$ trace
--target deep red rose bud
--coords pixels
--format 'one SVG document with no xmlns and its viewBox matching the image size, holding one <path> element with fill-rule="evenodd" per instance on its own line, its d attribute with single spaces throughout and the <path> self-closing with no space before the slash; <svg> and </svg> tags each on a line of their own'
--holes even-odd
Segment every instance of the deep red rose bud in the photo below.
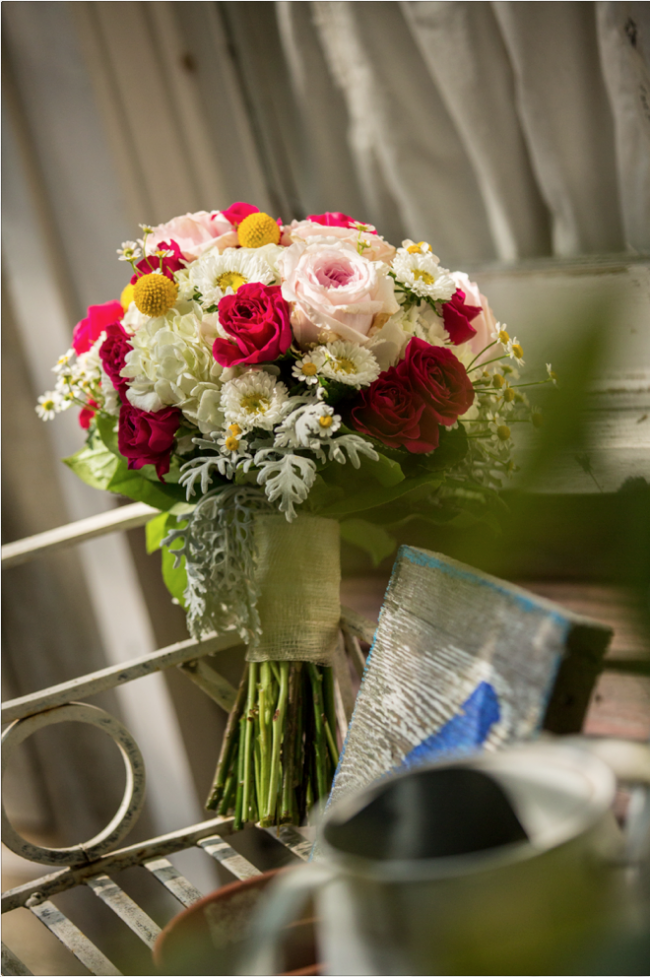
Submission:
<svg viewBox="0 0 650 977">
<path fill-rule="evenodd" d="M 220 325 L 232 339 L 217 338 L 213 345 L 213 354 L 217 362 L 225 367 L 247 364 L 269 363 L 288 350 L 293 340 L 290 323 L 291 308 L 282 296 L 281 287 L 264 285 L 260 283 L 249 283 L 240 286 L 235 294 L 225 296 L 219 301 L 218 312 Z"/>
<path fill-rule="evenodd" d="M 169 242 L 162 242 L 156 246 L 155 250 L 162 250 L 173 251 L 172 255 L 161 259 L 155 255 L 151 255 L 142 259 L 136 266 L 137 272 L 130 278 L 130 282 L 133 286 L 141 276 L 156 272 L 160 267 L 163 275 L 172 280 L 175 272 L 186 267 L 186 263 L 182 258 L 182 253 L 177 243 L 173 240 Z"/>
<path fill-rule="evenodd" d="M 114 323 L 106 329 L 107 335 L 99 350 L 99 355 L 105 371 L 109 376 L 114 387 L 118 392 L 122 400 L 126 401 L 126 389 L 128 381 L 119 374 L 125 365 L 126 355 L 132 348 L 129 336 L 120 323 Z"/>
<path fill-rule="evenodd" d="M 234 202 L 228 209 L 221 211 L 221 215 L 225 217 L 232 225 L 236 227 L 248 216 L 252 213 L 259 213 L 259 208 L 244 202 Z M 218 215 L 213 215 L 213 219 Z"/>
<path fill-rule="evenodd" d="M 435 416 L 421 396 L 413 392 L 408 374 L 394 366 L 383 373 L 367 388 L 361 391 L 351 413 L 351 423 L 356 430 L 374 437 L 389 447 L 404 448 L 413 453 L 429 453 L 437 447 L 439 442 L 439 426 Z"/>
<path fill-rule="evenodd" d="M 418 338 L 414 338 L 407 344 L 404 360 L 395 368 L 407 376 L 414 392 L 421 396 L 440 423 L 446 426 L 452 426 L 460 415 L 464 414 L 473 404 L 475 392 L 465 367 L 448 347 L 432 346 Z"/>
<path fill-rule="evenodd" d="M 87 316 L 76 325 L 73 331 L 72 345 L 77 355 L 87 352 L 97 340 L 103 331 L 111 324 L 121 320 L 124 313 L 120 302 L 112 301 L 100 305 L 90 306 L 87 311 Z"/>
<path fill-rule="evenodd" d="M 148 464 L 154 465 L 159 479 L 164 482 L 164 476 L 169 470 L 171 452 L 176 432 L 182 420 L 182 414 L 179 408 L 168 407 L 156 412 L 147 412 L 133 406 L 127 401 L 121 405 L 118 427 L 118 447 L 120 452 L 127 460 L 129 470 L 137 470 Z"/>
<path fill-rule="evenodd" d="M 476 329 L 469 323 L 483 311 L 481 306 L 474 306 L 465 303 L 466 293 L 458 288 L 451 299 L 442 306 L 444 328 L 455 346 L 466 342 L 476 335 Z"/>
</svg>

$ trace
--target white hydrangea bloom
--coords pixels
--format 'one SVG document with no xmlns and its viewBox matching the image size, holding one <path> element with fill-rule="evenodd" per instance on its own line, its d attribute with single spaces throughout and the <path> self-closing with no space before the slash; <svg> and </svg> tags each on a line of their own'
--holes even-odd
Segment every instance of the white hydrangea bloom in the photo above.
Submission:
<svg viewBox="0 0 650 977">
<path fill-rule="evenodd" d="M 448 301 L 455 294 L 456 286 L 448 269 L 443 268 L 439 265 L 437 257 L 430 251 L 411 251 L 406 248 L 399 248 L 393 260 L 392 268 L 396 276 L 397 281 L 403 284 L 411 291 L 422 298 L 430 298 L 437 301 Z"/>
<path fill-rule="evenodd" d="M 190 266 L 187 273 L 188 279 L 194 289 L 201 293 L 201 304 L 205 307 L 216 305 L 224 295 L 234 294 L 241 285 L 251 282 L 257 282 L 269 285 L 274 283 L 278 278 L 277 261 L 284 249 L 278 245 L 269 244 L 256 249 L 244 248 L 229 248 L 220 254 L 215 247 L 208 251 Z"/>
<path fill-rule="evenodd" d="M 165 406 L 179 406 L 187 418 L 195 423 L 206 389 L 212 390 L 210 417 L 205 420 L 210 431 L 214 417 L 214 404 L 221 368 L 214 360 L 210 344 L 203 339 L 200 320 L 193 312 L 182 316 L 174 309 L 162 316 L 148 321 L 135 332 L 131 341 L 134 348 L 127 355 L 122 375 L 130 381 L 127 396 L 132 405 L 148 411 L 156 411 Z"/>
<path fill-rule="evenodd" d="M 248 372 L 238 378 L 228 381 L 222 386 L 221 405 L 227 423 L 239 425 L 244 432 L 256 427 L 270 431 L 282 419 L 283 407 L 288 398 L 287 388 L 272 375 L 262 370 Z"/>
</svg>

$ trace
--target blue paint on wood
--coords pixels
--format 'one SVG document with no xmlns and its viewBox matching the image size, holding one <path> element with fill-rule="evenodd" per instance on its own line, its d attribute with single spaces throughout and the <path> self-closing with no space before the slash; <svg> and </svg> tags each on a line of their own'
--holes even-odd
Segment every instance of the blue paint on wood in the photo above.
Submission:
<svg viewBox="0 0 650 977">
<path fill-rule="evenodd" d="M 450 720 L 435 733 L 426 738 L 405 756 L 400 768 L 411 768 L 436 759 L 440 756 L 456 753 L 474 752 L 484 744 L 493 726 L 500 721 L 501 715 L 497 693 L 490 683 L 482 681 L 461 706 L 459 713 Z"/>
</svg>

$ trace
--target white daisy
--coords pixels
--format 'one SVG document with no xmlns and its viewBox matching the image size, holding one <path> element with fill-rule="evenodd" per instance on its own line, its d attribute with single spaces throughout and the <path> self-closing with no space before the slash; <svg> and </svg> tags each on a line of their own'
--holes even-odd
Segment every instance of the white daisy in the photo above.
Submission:
<svg viewBox="0 0 650 977">
<path fill-rule="evenodd" d="M 413 293 L 422 298 L 429 298 L 439 301 L 449 301 L 456 291 L 456 285 L 448 270 L 439 265 L 437 257 L 431 251 L 412 251 L 406 248 L 399 248 L 393 260 L 392 268 L 398 282 L 402 283 Z"/>
<path fill-rule="evenodd" d="M 288 397 L 287 387 L 265 371 L 250 371 L 239 378 L 228 381 L 223 385 L 220 404 L 228 424 L 239 424 L 243 431 L 248 431 L 255 427 L 270 430 L 282 419 L 282 408 Z"/>
<path fill-rule="evenodd" d="M 351 342 L 338 340 L 316 347 L 295 364 L 292 371 L 294 376 L 306 383 L 315 383 L 322 376 L 340 383 L 358 388 L 370 385 L 379 375 L 381 370 L 376 358 L 370 350 Z"/>
<path fill-rule="evenodd" d="M 209 250 L 188 268 L 188 279 L 195 289 L 201 293 L 201 304 L 205 307 L 216 305 L 224 295 L 235 293 L 241 285 L 251 282 L 258 282 L 269 285 L 277 280 L 276 260 L 284 249 L 275 245 L 267 245 L 257 249 L 235 248 L 228 248 L 220 254 L 216 247 Z"/>
<path fill-rule="evenodd" d="M 54 418 L 57 413 L 61 410 L 61 400 L 56 392 L 47 392 L 39 397 L 35 409 L 39 417 L 43 420 L 50 420 Z"/>
</svg>

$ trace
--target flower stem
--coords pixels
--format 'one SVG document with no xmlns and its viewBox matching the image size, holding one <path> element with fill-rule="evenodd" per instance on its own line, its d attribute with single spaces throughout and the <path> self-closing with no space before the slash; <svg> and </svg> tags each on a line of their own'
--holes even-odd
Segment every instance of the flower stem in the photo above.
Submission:
<svg viewBox="0 0 650 977">
<path fill-rule="evenodd" d="M 258 664 L 251 661 L 249 665 L 249 671 L 243 747 L 243 785 L 242 814 L 243 820 L 248 820 L 251 797 L 251 770 L 253 758 L 253 749 L 255 725 L 255 716 Z"/>
<path fill-rule="evenodd" d="M 324 723 L 325 719 L 322 692 L 322 675 L 314 663 L 308 663 L 307 667 L 311 685 L 313 705 L 314 731 L 314 751 L 317 794 L 316 800 L 324 799 L 327 794 L 327 776 L 326 767 L 327 759 Z"/>
<path fill-rule="evenodd" d="M 244 669 L 240 683 L 235 704 L 229 715 L 216 768 L 214 782 L 211 792 L 205 805 L 207 809 L 216 809 L 223 792 L 227 778 L 237 738 L 238 726 L 246 694 L 248 674 L 248 663 L 245 663 Z"/>
<path fill-rule="evenodd" d="M 241 829 L 243 824 L 242 810 L 243 806 L 244 768 L 244 752 L 243 747 L 247 723 L 246 718 L 243 714 L 239 721 L 239 747 L 237 758 L 237 782 L 233 830 L 237 831 Z"/>
<path fill-rule="evenodd" d="M 264 811 L 264 822 L 270 824 L 273 820 L 277 804 L 280 779 L 280 754 L 283 735 L 288 693 L 289 661 L 284 661 L 279 663 L 280 688 L 276 710 L 273 716 L 273 738 L 269 787 L 267 799 Z"/>
<path fill-rule="evenodd" d="M 294 742 L 297 734 L 302 664 L 301 662 L 291 662 L 289 669 L 289 676 L 287 718 L 284 740 L 284 760 L 281 807 L 279 823 L 293 823 L 295 819 L 295 808 L 294 775 L 296 756 Z"/>
</svg>

